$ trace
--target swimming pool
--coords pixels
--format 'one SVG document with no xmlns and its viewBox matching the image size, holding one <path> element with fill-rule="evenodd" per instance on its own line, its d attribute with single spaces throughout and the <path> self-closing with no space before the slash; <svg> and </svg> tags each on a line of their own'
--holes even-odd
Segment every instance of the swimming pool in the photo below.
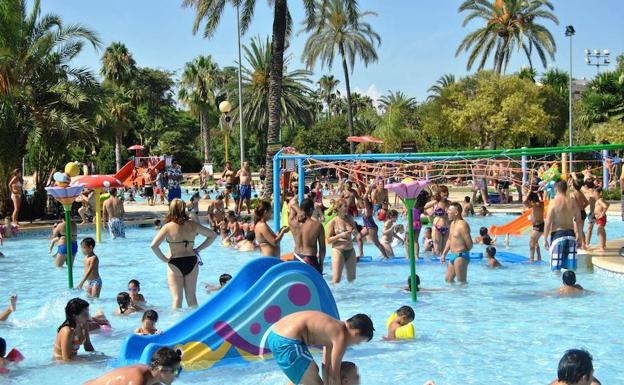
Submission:
<svg viewBox="0 0 624 385">
<path fill-rule="evenodd" d="M 560 277 L 550 273 L 548 265 L 508 264 L 504 270 L 490 271 L 477 262 L 470 265 L 467 286 L 444 284 L 444 266 L 430 262 L 416 266 L 424 288 L 448 288 L 443 292 L 421 294 L 415 307 L 417 340 L 391 344 L 380 340 L 385 331 L 385 320 L 399 306 L 410 303 L 409 296 L 401 291 L 409 271 L 408 264 L 359 264 L 357 281 L 353 284 L 342 283 L 332 288 L 342 317 L 346 318 L 357 312 L 370 314 L 378 330 L 373 341 L 350 350 L 345 357 L 359 365 L 363 385 L 405 383 L 420 385 L 427 379 L 435 379 L 438 385 L 471 384 L 546 384 L 556 376 L 556 366 L 565 349 L 584 346 L 593 354 L 597 377 L 605 384 L 615 384 L 620 376 L 620 358 L 624 354 L 621 327 L 624 321 L 621 302 L 624 280 L 597 273 L 578 272 L 579 283 L 593 292 L 588 296 L 560 299 L 548 294 L 560 285 Z M 155 232 L 148 228 L 128 229 L 126 241 L 112 241 L 105 235 L 103 244 L 96 246 L 103 283 L 102 298 L 91 302 L 91 313 L 103 309 L 114 327 L 111 334 L 92 334 L 93 345 L 100 354 L 91 356 L 87 362 L 55 365 L 51 358 L 56 328 L 63 322 L 64 307 L 69 298 L 83 294 L 66 290 L 66 269 L 54 270 L 52 256 L 47 254 L 48 239 L 27 238 L 7 241 L 0 249 L 7 257 L 0 260 L 0 307 L 4 307 L 11 292 L 19 295 L 18 310 L 7 323 L 0 324 L 0 335 L 6 339 L 9 347 L 17 346 L 27 358 L 6 378 L 2 376 L 0 382 L 11 384 L 78 384 L 100 375 L 112 366 L 124 339 L 140 322 L 140 314 L 125 318 L 113 317 L 116 293 L 126 290 L 128 279 L 135 278 L 141 281 L 142 292 L 160 315 L 159 328 L 165 329 L 185 316 L 186 311 L 172 312 L 166 278 L 166 266 L 155 257 L 148 246 Z M 177 384 L 281 384 L 287 382 L 272 360 L 244 366 L 223 367 L 197 373 L 183 373 Z M 219 275 L 225 272 L 234 273 L 257 253 L 236 253 L 216 244 L 203 253 L 204 264 L 200 274 L 200 282 L 216 284 Z M 502 224 L 514 218 L 506 214 L 470 219 L 473 237 L 481 225 Z M 511 251 L 527 255 L 527 236 L 511 239 Z M 614 216 L 606 229 L 611 238 L 622 234 L 624 225 Z M 80 279 L 83 269 L 81 255 L 75 266 L 75 281 Z M 210 295 L 200 287 L 198 294 L 200 304 L 208 300 Z M 292 237 L 283 241 L 283 251 L 292 248 Z M 374 247 L 366 244 L 366 254 L 378 257 Z M 399 248 L 396 255 L 404 255 L 403 248 Z M 80 238 L 94 235 L 81 232 Z"/>
</svg>

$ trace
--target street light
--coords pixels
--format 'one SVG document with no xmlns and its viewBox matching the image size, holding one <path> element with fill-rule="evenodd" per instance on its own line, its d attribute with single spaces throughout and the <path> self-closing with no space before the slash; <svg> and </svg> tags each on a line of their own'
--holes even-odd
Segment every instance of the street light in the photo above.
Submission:
<svg viewBox="0 0 624 385">
<path fill-rule="evenodd" d="M 224 132 L 225 157 L 225 162 L 228 162 L 229 158 L 228 151 L 228 141 L 229 131 L 232 125 L 232 120 L 229 114 L 231 110 L 231 105 L 229 101 L 225 100 L 219 104 L 219 109 L 222 114 L 221 117 L 221 127 Z"/>
<path fill-rule="evenodd" d="M 575 34 L 575 28 L 571 25 L 567 25 L 565 32 L 565 36 L 570 38 L 570 58 L 569 81 L 569 147 L 573 147 L 573 108 L 572 101 L 573 91 L 572 84 L 573 80 L 572 73 L 573 66 L 572 45 L 572 38 Z M 573 172 L 573 157 L 571 151 L 568 155 L 569 163 L 569 173 Z"/>
<path fill-rule="evenodd" d="M 601 73 L 600 72 L 600 67 L 610 65 L 610 52 L 607 48 L 602 51 L 594 48 L 593 52 L 588 49 L 585 49 L 585 56 L 586 54 L 585 60 L 588 66 L 596 66 L 597 74 Z"/>
</svg>

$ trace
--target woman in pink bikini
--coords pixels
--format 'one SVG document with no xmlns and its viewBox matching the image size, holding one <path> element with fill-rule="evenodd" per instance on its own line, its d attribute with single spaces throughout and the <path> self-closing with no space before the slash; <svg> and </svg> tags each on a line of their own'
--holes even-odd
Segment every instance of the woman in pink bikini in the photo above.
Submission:
<svg viewBox="0 0 624 385">
<path fill-rule="evenodd" d="M 450 201 L 448 200 L 449 192 L 448 188 L 443 185 L 439 185 L 434 196 L 434 199 L 426 204 L 424 208 L 425 210 L 432 209 L 432 213 L 434 218 L 432 224 L 433 230 L 434 254 L 439 255 L 445 247 L 449 233 L 450 221 L 446 212 L 450 205 Z"/>
</svg>

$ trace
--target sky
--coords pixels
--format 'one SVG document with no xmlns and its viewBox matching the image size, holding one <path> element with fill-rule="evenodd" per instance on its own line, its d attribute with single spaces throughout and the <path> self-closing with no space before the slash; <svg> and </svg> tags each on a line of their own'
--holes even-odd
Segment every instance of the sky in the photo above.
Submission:
<svg viewBox="0 0 624 385">
<path fill-rule="evenodd" d="M 194 14 L 192 8 L 181 8 L 181 0 L 42 0 L 42 13 L 54 13 L 60 15 L 65 23 L 80 23 L 97 32 L 104 46 L 98 51 L 87 46 L 76 60 L 76 64 L 89 67 L 99 73 L 102 50 L 112 42 L 120 41 L 128 47 L 139 66 L 163 69 L 180 73 L 185 64 L 199 55 L 210 55 L 222 67 L 236 64 L 237 57 L 236 12 L 228 5 L 214 37 L 205 40 L 200 30 L 196 36 L 192 32 Z M 428 89 L 442 74 L 451 73 L 459 77 L 469 73 L 466 69 L 466 55 L 455 56 L 455 52 L 463 37 L 477 27 L 477 21 L 462 28 L 463 16 L 456 11 L 461 0 L 360 0 L 360 9 L 374 11 L 379 15 L 367 19 L 381 36 L 382 42 L 378 50 L 379 60 L 366 68 L 358 62 L 351 77 L 351 89 L 376 99 L 390 91 L 401 91 L 421 102 L 426 98 Z M 575 78 L 593 78 L 597 68 L 586 65 L 584 49 L 609 49 L 613 58 L 610 69 L 615 68 L 615 57 L 624 51 L 624 24 L 621 20 L 624 13 L 624 0 L 552 0 L 560 24 L 542 21 L 554 35 L 558 49 L 554 60 L 548 65 L 569 70 L 570 42 L 564 35 L 565 25 L 573 25 L 577 31 L 573 41 L 573 74 Z M 242 43 L 247 44 L 253 36 L 270 37 L 272 25 L 272 10 L 267 1 L 256 1 L 256 12 L 250 29 L 242 38 Z M 303 68 L 301 57 L 306 34 L 293 35 L 289 52 L 292 57 L 292 68 Z M 338 89 L 344 89 L 344 78 L 339 60 L 331 70 L 317 65 L 314 69 L 314 80 L 325 74 L 333 73 L 341 82 Z M 289 6 L 298 30 L 304 15 L 300 0 L 289 0 Z M 529 64 L 522 52 L 516 52 L 507 72 L 513 72 Z M 536 56 L 534 62 L 539 73 L 545 71 Z"/>
</svg>

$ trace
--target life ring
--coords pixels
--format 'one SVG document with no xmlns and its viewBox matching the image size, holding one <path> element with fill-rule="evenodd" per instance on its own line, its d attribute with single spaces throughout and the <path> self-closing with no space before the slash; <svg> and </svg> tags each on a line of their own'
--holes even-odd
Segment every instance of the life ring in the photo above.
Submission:
<svg viewBox="0 0 624 385">
<path fill-rule="evenodd" d="M 409 323 L 409 324 L 399 327 L 395 332 L 396 339 L 406 340 L 415 338 L 415 329 L 413 323 Z M 397 316 L 396 311 L 388 318 L 385 325 L 389 328 L 391 324 Z"/>
</svg>

